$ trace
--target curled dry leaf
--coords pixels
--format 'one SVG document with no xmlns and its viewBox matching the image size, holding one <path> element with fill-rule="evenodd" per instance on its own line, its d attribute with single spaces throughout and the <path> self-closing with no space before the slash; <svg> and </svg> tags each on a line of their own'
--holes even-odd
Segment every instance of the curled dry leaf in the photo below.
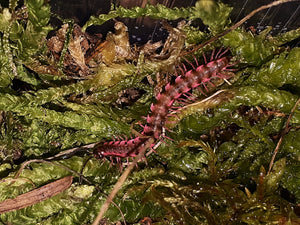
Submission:
<svg viewBox="0 0 300 225">
<path fill-rule="evenodd" d="M 124 59 L 130 59 L 132 58 L 132 54 L 129 41 L 128 29 L 126 25 L 121 22 L 116 22 L 114 27 L 115 29 L 115 34 L 112 35 L 114 40 L 116 50 L 116 54 L 117 58 Z"/>
<path fill-rule="evenodd" d="M 7 199 L 1 202 L 0 205 L 0 214 L 20 209 L 24 208 L 28 206 L 33 205 L 37 203 L 45 200 L 58 194 L 62 192 L 71 186 L 73 180 L 73 176 L 68 176 L 38 188 L 24 194 L 20 195 L 13 199 Z"/>
<path fill-rule="evenodd" d="M 109 32 L 107 35 L 105 42 L 99 42 L 99 43 L 94 49 L 91 53 L 86 60 L 88 62 L 93 58 L 96 62 L 99 59 L 108 65 L 116 61 L 120 61 L 129 60 L 133 59 L 133 53 L 132 53 L 129 41 L 128 29 L 126 25 L 124 23 L 120 22 L 116 22 L 114 27 L 115 29 L 115 33 Z"/>
<path fill-rule="evenodd" d="M 65 44 L 68 44 L 66 54 L 62 57 L 64 57 L 63 63 L 64 67 L 63 69 L 66 74 L 72 76 L 87 76 L 90 72 L 88 67 L 86 64 L 85 56 L 87 51 L 89 48 L 89 38 L 90 38 L 87 34 L 82 32 L 80 26 L 76 25 L 73 28 L 72 34 L 70 35 L 70 39 L 69 43 L 66 43 L 66 39 L 69 26 L 68 24 L 64 24 L 56 33 L 56 35 L 50 38 L 47 42 L 47 46 L 55 60 L 58 61 L 62 56 L 62 52 Z"/>
<path fill-rule="evenodd" d="M 47 45 L 49 49 L 52 53 L 57 53 L 55 54 L 53 54 L 56 59 L 59 59 L 59 55 L 55 55 L 58 53 L 60 53 L 62 51 L 65 39 L 66 33 L 68 28 L 68 24 L 63 24 L 61 28 L 57 31 L 55 36 L 51 37 L 47 42 Z"/>
<path fill-rule="evenodd" d="M 82 51 L 81 44 L 82 40 L 83 42 L 83 37 L 81 36 L 74 36 L 76 37 L 72 38 L 68 47 L 69 52 L 75 62 L 80 68 L 80 69 L 85 75 L 88 69 L 88 68 L 85 62 L 84 52 Z"/>
</svg>

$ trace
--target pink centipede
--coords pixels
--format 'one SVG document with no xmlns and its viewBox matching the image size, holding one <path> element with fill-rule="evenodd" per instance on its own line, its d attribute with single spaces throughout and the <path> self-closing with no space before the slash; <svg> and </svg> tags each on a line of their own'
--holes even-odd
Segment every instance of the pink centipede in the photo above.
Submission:
<svg viewBox="0 0 300 225">
<path fill-rule="evenodd" d="M 197 67 L 192 65 L 193 69 L 189 70 L 184 69 L 182 74 L 176 78 L 174 84 L 169 83 L 165 86 L 164 90 L 156 96 L 156 103 L 151 105 L 150 112 L 147 117 L 147 122 L 140 136 L 134 138 L 129 140 L 116 141 L 112 141 L 97 145 L 94 151 L 94 156 L 99 159 L 105 157 L 116 157 L 118 162 L 121 158 L 135 157 L 145 146 L 150 137 L 156 140 L 160 139 L 162 135 L 162 131 L 174 103 L 184 95 L 188 95 L 191 90 L 200 86 L 200 85 L 205 86 L 213 78 L 219 78 L 224 79 L 229 78 L 224 73 L 228 67 L 234 65 L 229 63 L 229 57 L 220 57 L 213 60 L 213 55 L 207 64 L 205 56 L 205 64 L 199 66 L 196 59 Z"/>
</svg>

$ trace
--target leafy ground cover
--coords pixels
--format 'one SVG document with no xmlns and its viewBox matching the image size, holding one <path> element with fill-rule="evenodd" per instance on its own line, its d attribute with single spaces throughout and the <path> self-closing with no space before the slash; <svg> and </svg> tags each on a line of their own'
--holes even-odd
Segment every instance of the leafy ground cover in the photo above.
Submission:
<svg viewBox="0 0 300 225">
<path fill-rule="evenodd" d="M 189 53 L 200 44 L 229 28 L 232 24 L 229 18 L 232 8 L 220 2 L 198 1 L 194 7 L 170 9 L 162 5 L 130 8 L 117 7 L 106 14 L 94 16 L 81 28 L 70 20 L 61 20 L 62 27 L 52 27 L 50 23 L 51 11 L 49 4 L 41 0 L 26 0 L 23 6 L 12 0 L 7 8 L 1 8 L 0 21 L 1 42 L 0 47 L 0 136 L 0 194 L 0 222 L 4 224 L 89 224 L 93 222 L 107 196 L 121 174 L 120 166 L 91 157 L 94 144 L 104 140 L 111 140 L 122 135 L 130 136 L 141 130 L 137 123 L 144 123 L 141 117 L 146 116 L 155 96 L 168 81 L 174 79 L 176 66 L 187 58 L 193 62 L 193 55 L 203 64 L 202 52 L 208 56 L 213 49 L 228 48 L 232 56 L 232 62 L 236 62 L 234 75 L 228 82 L 220 81 L 208 86 L 209 92 L 206 97 L 199 91 L 192 92 L 198 99 L 180 108 L 168 126 L 167 136 L 173 139 L 161 142 L 154 153 L 147 156 L 147 164 L 140 162 L 126 181 L 106 213 L 103 223 L 152 224 L 299 224 L 300 181 L 299 177 L 300 123 L 299 89 L 300 85 L 300 48 L 288 46 L 289 42 L 300 37 L 300 28 L 272 37 L 267 29 L 259 34 L 239 27 L 196 51 Z M 116 20 L 115 30 L 103 37 L 85 32 L 89 26 L 101 25 L 111 19 L 126 18 L 137 18 L 143 16 L 163 20 L 169 37 L 163 42 L 149 43 L 139 46 L 130 43 L 126 26 Z M 36 191 L 37 202 L 26 199 L 25 207 L 6 209 L 2 201 L 19 197 L 34 190 L 49 191 L 49 198 L 42 199 Z M 200 19 L 209 28 L 203 32 L 192 22 Z M 61 180 L 60 186 L 44 186 L 67 177 L 69 181 Z M 175 28 L 170 26 L 167 21 L 182 19 Z"/>
</svg>

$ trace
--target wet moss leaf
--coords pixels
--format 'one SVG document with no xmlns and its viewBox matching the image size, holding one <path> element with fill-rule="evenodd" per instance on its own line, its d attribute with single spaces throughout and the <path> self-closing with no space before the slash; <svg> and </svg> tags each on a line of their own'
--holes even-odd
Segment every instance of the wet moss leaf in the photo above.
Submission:
<svg viewBox="0 0 300 225">
<path fill-rule="evenodd" d="M 93 155 L 94 147 L 101 143 L 117 139 L 128 140 L 130 135 L 139 133 L 146 122 L 141 116 L 147 116 L 151 103 L 155 104 L 158 93 L 164 91 L 167 83 L 169 88 L 174 88 L 175 77 L 184 74 L 194 66 L 208 73 L 213 63 L 200 67 L 204 60 L 199 54 L 205 53 L 207 61 L 214 61 L 211 50 L 215 48 L 215 54 L 228 57 L 230 67 L 212 79 L 208 78 L 200 85 L 200 91 L 194 88 L 180 98 L 169 112 L 167 126 L 152 153 L 147 156 L 147 161 L 140 161 L 125 182 L 105 215 L 106 224 L 127 223 L 133 224 L 142 223 L 143 219 L 159 224 L 278 224 L 298 222 L 296 212 L 299 202 L 299 141 L 300 107 L 296 107 L 285 131 L 287 119 L 299 98 L 300 56 L 299 48 L 285 45 L 299 36 L 299 28 L 273 37 L 270 26 L 259 34 L 247 29 L 247 23 L 190 55 L 201 44 L 221 33 L 233 24 L 228 16 L 233 8 L 219 1 L 199 0 L 193 7 L 179 8 L 169 8 L 161 4 L 130 8 L 120 6 L 112 7 L 109 13 L 91 17 L 82 29 L 71 20 L 61 21 L 62 27 L 52 28 L 49 22 L 51 13 L 48 1 L 34 0 L 21 1 L 13 0 L 9 2 L 9 9 L 3 8 L 0 13 L 0 194 L 1 224 L 91 224 L 120 176 L 120 170 L 128 165 L 125 159 L 109 158 L 98 161 Z M 129 38 L 131 34 L 124 23 L 115 21 L 119 18 L 139 18 L 146 17 L 161 20 L 166 38 L 153 43 L 130 43 Z M 115 22 L 115 29 L 106 33 L 91 35 L 84 31 L 91 25 L 100 25 L 110 20 Z M 279 139 L 283 134 L 283 141 L 275 157 L 273 168 L 269 174 L 265 170 L 269 165 Z M 229 51 L 217 53 L 221 46 L 227 46 Z M 197 27 L 199 21 L 208 28 L 203 30 Z M 55 183 L 68 178 L 68 182 L 60 185 Z M 181 92 L 179 85 L 174 93 Z M 227 79 L 218 79 L 226 75 Z M 155 110 L 170 110 L 161 108 Z"/>
<path fill-rule="evenodd" d="M 284 158 L 281 159 L 276 161 L 274 165 L 273 166 L 272 171 L 266 177 L 266 192 L 273 192 L 277 190 L 275 189 L 278 189 L 280 182 L 281 179 L 285 172 L 286 163 L 286 159 Z"/>
<path fill-rule="evenodd" d="M 255 81 L 278 88 L 284 85 L 289 85 L 294 86 L 299 89 L 300 85 L 300 60 L 299 62 L 300 54 L 300 48 L 293 48 L 291 51 L 282 53 L 278 56 L 264 65 L 254 76 L 250 78 L 252 82 Z"/>
<path fill-rule="evenodd" d="M 225 46 L 231 46 L 231 47 L 237 56 L 239 60 L 243 63 L 247 63 L 248 65 L 252 65 L 259 66 L 263 63 L 272 58 L 273 55 L 279 50 L 278 47 L 274 47 L 274 44 L 267 40 L 264 36 L 254 35 L 242 29 L 237 29 L 225 35 L 222 40 Z"/>
</svg>

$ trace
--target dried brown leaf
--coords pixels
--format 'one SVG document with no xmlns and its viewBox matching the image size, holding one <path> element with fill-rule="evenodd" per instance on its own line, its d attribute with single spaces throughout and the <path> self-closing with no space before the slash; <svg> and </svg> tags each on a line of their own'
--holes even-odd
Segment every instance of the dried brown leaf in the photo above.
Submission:
<svg viewBox="0 0 300 225">
<path fill-rule="evenodd" d="M 115 34 L 111 33 L 108 33 L 106 39 L 105 44 L 101 50 L 101 52 L 103 59 L 104 63 L 108 65 L 114 62 L 115 61 L 121 61 L 125 59 L 131 59 L 133 58 L 133 54 L 131 50 L 129 41 L 128 28 L 121 22 L 116 22 L 114 28 L 115 26 Z"/>
<path fill-rule="evenodd" d="M 83 72 L 86 72 L 88 69 L 87 64 L 86 66 L 85 59 L 84 54 L 85 54 L 82 50 L 81 46 L 81 42 L 83 39 L 83 37 L 81 36 L 74 36 L 76 37 L 72 38 L 69 44 L 68 48 L 69 52 L 76 64 L 80 67 Z"/>
<path fill-rule="evenodd" d="M 28 206 L 33 205 L 37 203 L 45 200 L 58 194 L 62 192 L 71 186 L 73 180 L 73 176 L 68 176 L 38 188 L 24 194 L 20 195 L 13 199 L 7 199 L 1 202 L 0 203 L 0 214 L 20 209 L 24 208 Z"/>
</svg>

